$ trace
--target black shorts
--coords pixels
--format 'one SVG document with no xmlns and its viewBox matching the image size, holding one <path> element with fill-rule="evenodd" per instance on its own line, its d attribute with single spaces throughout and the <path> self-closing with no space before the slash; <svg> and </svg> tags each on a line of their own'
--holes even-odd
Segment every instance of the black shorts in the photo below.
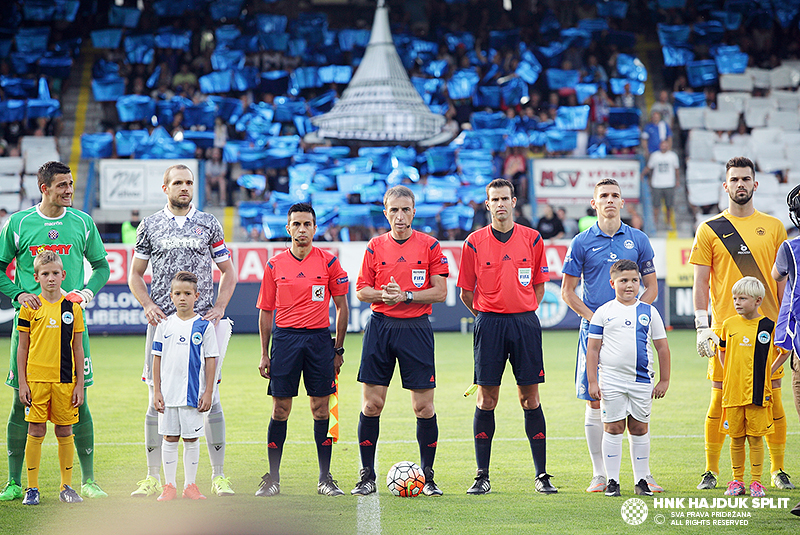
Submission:
<svg viewBox="0 0 800 535">
<path fill-rule="evenodd" d="M 479 312 L 474 325 L 474 383 L 483 386 L 499 386 L 504 372 L 506 360 L 510 361 L 518 385 L 530 385 L 544 382 L 541 327 L 536 313 L 532 311 L 527 313 L 506 314 Z"/>
<path fill-rule="evenodd" d="M 297 329 L 276 327 L 273 332 L 271 349 L 270 380 L 266 394 L 276 397 L 297 397 L 301 371 L 308 396 L 323 397 L 335 393 L 334 342 L 328 329 Z"/>
<path fill-rule="evenodd" d="M 399 365 L 403 388 L 412 390 L 435 389 L 434 339 L 432 329 L 427 315 L 414 318 L 394 318 L 373 312 L 366 324 L 362 344 L 362 356 L 357 380 L 362 383 L 386 386 L 390 385 L 396 361 Z"/>
</svg>

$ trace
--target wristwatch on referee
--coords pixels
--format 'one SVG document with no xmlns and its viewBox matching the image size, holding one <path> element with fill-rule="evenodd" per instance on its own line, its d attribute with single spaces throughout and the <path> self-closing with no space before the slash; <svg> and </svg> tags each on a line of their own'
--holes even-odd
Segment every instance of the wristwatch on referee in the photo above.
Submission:
<svg viewBox="0 0 800 535">
<path fill-rule="evenodd" d="M 340 347 L 336 348 L 335 346 L 334 350 L 335 354 L 340 355 L 338 356 L 343 356 L 344 352 L 345 354 L 345 349 L 344 347 Z"/>
<path fill-rule="evenodd" d="M 409 291 L 406 291 L 406 299 L 404 302 L 404 304 L 410 304 L 413 300 L 413 292 Z"/>
</svg>

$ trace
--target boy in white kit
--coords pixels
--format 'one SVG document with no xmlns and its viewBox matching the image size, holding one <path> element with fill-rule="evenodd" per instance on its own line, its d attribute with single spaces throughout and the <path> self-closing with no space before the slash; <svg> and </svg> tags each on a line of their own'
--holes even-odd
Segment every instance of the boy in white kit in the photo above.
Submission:
<svg viewBox="0 0 800 535">
<path fill-rule="evenodd" d="M 622 439 L 627 424 L 636 495 L 652 495 L 646 480 L 650 472 L 649 465 L 650 443 L 648 426 L 653 398 L 663 398 L 669 386 L 670 370 L 670 354 L 663 322 L 655 306 L 641 302 L 638 298 L 640 279 L 637 263 L 624 259 L 614 263 L 610 270 L 610 283 L 617 297 L 598 308 L 590 321 L 587 349 L 587 369 L 595 369 L 599 365 L 598 378 L 589 373 L 589 393 L 592 398 L 601 400 L 602 420 L 604 424 L 603 451 L 608 481 L 605 496 L 620 496 L 619 476 L 621 463 Z M 654 387 L 653 355 L 650 340 L 658 353 L 659 367 L 659 381 Z"/>
<path fill-rule="evenodd" d="M 176 274 L 171 283 L 170 297 L 176 308 L 176 312 L 158 325 L 155 332 L 152 351 L 153 361 L 154 407 L 159 412 L 158 419 L 159 434 L 163 435 L 162 459 L 166 483 L 157 501 L 169 501 L 177 496 L 176 485 L 178 450 L 178 441 L 182 436 L 184 441 L 184 470 L 185 482 L 182 498 L 205 499 L 195 484 L 199 454 L 198 438 L 204 434 L 204 419 L 202 414 L 211 408 L 215 382 L 216 359 L 219 355 L 214 325 L 193 311 L 198 296 L 197 278 L 193 273 L 181 271 Z"/>
</svg>

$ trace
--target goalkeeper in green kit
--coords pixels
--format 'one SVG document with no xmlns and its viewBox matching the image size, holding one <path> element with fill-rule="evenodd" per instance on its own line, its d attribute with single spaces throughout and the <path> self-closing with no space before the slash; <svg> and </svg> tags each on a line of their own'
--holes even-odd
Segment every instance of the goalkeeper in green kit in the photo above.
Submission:
<svg viewBox="0 0 800 535">
<path fill-rule="evenodd" d="M 12 332 L 10 367 L 6 383 L 14 389 L 12 407 L 7 429 L 7 444 L 9 467 L 8 483 L 0 495 L 0 501 L 9 501 L 22 497 L 21 478 L 27 435 L 24 406 L 19 402 L 17 372 L 17 350 L 19 339 L 17 324 L 20 306 L 36 310 L 42 305 L 38 296 L 40 288 L 34 277 L 33 263 L 36 255 L 45 250 L 55 251 L 60 257 L 65 271 L 63 286 L 67 300 L 79 303 L 84 307 L 107 282 L 110 272 L 105 249 L 96 226 L 88 214 L 71 208 L 73 199 L 73 179 L 70 168 L 63 163 L 51 161 L 44 164 L 38 171 L 38 186 L 42 195 L 41 203 L 30 208 L 14 213 L 0 233 L 0 291 L 11 298 L 16 311 Z M 94 431 L 85 389 L 84 403 L 79 410 L 79 423 L 73 425 L 75 443 L 82 471 L 81 493 L 84 497 L 95 498 L 107 496 L 94 481 L 93 468 Z M 93 383 L 92 365 L 89 350 L 88 330 L 83 332 L 83 344 L 85 355 L 84 382 L 86 388 Z M 88 282 L 84 285 L 84 257 L 91 264 L 92 272 Z M 7 268 L 16 258 L 16 267 L 13 281 L 6 275 Z"/>
</svg>

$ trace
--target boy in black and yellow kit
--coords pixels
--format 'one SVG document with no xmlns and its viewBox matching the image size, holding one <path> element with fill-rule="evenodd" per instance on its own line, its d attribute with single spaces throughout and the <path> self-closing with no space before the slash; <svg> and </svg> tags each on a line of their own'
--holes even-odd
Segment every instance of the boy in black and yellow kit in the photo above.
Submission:
<svg viewBox="0 0 800 535">
<path fill-rule="evenodd" d="M 78 407 L 84 402 L 84 355 L 82 341 L 84 326 L 82 310 L 79 304 L 63 299 L 61 286 L 65 273 L 61 259 L 53 251 L 43 251 L 34 259 L 34 277 L 41 287 L 41 306 L 36 309 L 24 305 L 21 309 L 17 328 L 20 334 L 18 352 L 19 399 L 26 408 L 28 433 L 25 456 L 27 466 L 28 484 L 23 501 L 24 505 L 39 505 L 38 479 L 42 445 L 46 431 L 46 423 L 48 419 L 54 423 L 58 446 L 58 454 L 61 474 L 60 501 L 67 503 L 78 503 L 84 501 L 71 486 L 74 449 L 72 425 L 78 422 Z"/>
</svg>

